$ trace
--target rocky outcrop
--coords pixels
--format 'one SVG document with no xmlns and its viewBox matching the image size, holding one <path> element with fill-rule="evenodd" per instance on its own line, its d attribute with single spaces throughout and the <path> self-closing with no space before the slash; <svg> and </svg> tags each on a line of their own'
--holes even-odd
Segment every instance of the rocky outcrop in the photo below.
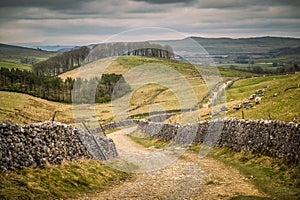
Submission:
<svg viewBox="0 0 300 200">
<path fill-rule="evenodd" d="M 23 125 L 15 124 L 9 121 L 0 122 L 0 169 L 4 171 L 11 171 L 16 169 L 20 169 L 24 167 L 45 167 L 47 163 L 54 164 L 61 164 L 64 160 L 68 161 L 72 161 L 80 159 L 85 159 L 96 158 L 101 160 L 105 160 L 117 156 L 117 152 L 114 144 L 112 140 L 106 137 L 96 136 L 88 133 L 81 129 L 74 128 L 70 125 L 64 124 L 57 122 L 44 122 L 27 125 Z"/>
<path fill-rule="evenodd" d="M 142 122 L 139 123 L 139 128 L 149 136 L 154 136 L 173 141 L 180 144 L 187 144 L 194 142 L 205 143 L 209 145 L 229 147 L 237 151 L 251 151 L 262 152 L 272 156 L 280 157 L 284 157 L 294 162 L 300 162 L 300 125 L 292 122 L 284 122 L 276 120 L 242 120 L 234 118 L 226 118 L 224 119 L 219 119 L 208 121 L 204 121 L 194 124 L 179 125 L 164 123 Z"/>
</svg>

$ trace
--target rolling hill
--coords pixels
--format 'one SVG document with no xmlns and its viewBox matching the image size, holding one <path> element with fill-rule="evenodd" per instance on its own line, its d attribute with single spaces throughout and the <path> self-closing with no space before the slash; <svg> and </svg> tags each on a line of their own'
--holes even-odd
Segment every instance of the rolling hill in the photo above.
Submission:
<svg viewBox="0 0 300 200">
<path fill-rule="evenodd" d="M 0 44 L 0 67 L 13 68 L 17 68 L 25 70 L 31 70 L 31 67 L 32 63 L 41 61 L 53 56 L 57 54 L 57 52 L 52 52 L 46 51 L 30 48 L 23 47 L 4 44 Z"/>
<path fill-rule="evenodd" d="M 152 43 L 157 43 L 163 45 L 169 44 L 177 53 L 189 55 L 194 55 L 198 56 L 207 52 L 211 55 L 245 55 L 250 56 L 255 59 L 259 56 L 259 59 L 268 59 L 264 62 L 270 62 L 270 57 L 286 63 L 290 63 L 297 58 L 299 63 L 299 56 L 300 38 L 268 37 L 240 38 L 235 39 L 231 38 L 214 38 L 192 37 L 187 38 L 178 40 L 149 41 Z M 0 43 L 0 64 L 10 68 L 14 65 L 19 68 L 23 68 L 19 64 L 25 65 L 23 67 L 29 69 L 32 62 L 44 60 L 57 54 L 57 52 L 43 50 L 9 45 Z M 230 63 L 231 59 L 221 60 L 220 63 Z M 220 60 L 217 59 L 214 61 L 218 62 Z M 295 55 L 290 58 L 291 54 Z M 236 62 L 237 58 L 233 58 Z M 95 45 L 94 44 L 89 46 L 91 47 Z M 255 63 L 262 61 L 258 60 Z M 283 56 L 284 54 L 284 58 L 280 58 Z"/>
<path fill-rule="evenodd" d="M 10 45 L 0 43 L 0 60 L 5 60 L 3 59 L 11 60 L 9 59 L 15 60 L 25 58 L 35 58 L 39 60 L 48 58 L 52 56 L 57 54 L 56 52 L 52 52 L 36 49 L 23 47 Z"/>
<path fill-rule="evenodd" d="M 91 78 L 95 76 L 99 76 L 103 73 L 108 73 L 125 74 L 129 72 L 137 66 L 151 64 L 168 66 L 183 75 L 183 79 L 187 80 L 193 89 L 198 100 L 202 98 L 207 93 L 207 86 L 202 78 L 191 64 L 171 60 L 147 57 L 129 56 L 122 56 L 117 58 L 115 57 L 101 59 L 90 63 L 74 70 L 58 75 L 63 79 L 69 77 L 76 78 L 78 74 L 84 78 Z M 162 85 L 156 84 L 148 84 L 136 89 L 132 95 L 127 109 L 131 115 L 137 115 L 143 113 L 147 113 L 161 107 L 165 110 L 172 110 L 182 108 L 178 103 L 178 98 L 174 92 L 166 88 Z M 206 41 L 205 45 L 216 48 L 222 43 L 236 46 L 236 50 L 244 45 L 252 43 L 253 51 L 260 46 L 262 51 L 267 52 L 276 45 L 279 47 L 288 45 L 291 46 L 297 46 L 300 40 L 293 38 L 279 38 L 265 37 L 263 38 L 251 38 L 239 39 L 219 38 L 215 39 L 201 38 L 194 38 L 196 39 Z M 42 51 L 38 50 L 1 44 L 0 48 L 4 53 L 1 58 L 9 58 L 15 62 L 22 57 L 31 55 L 41 59 L 56 54 L 52 52 Z M 250 73 L 229 69 L 220 68 L 220 73 L 226 80 L 237 77 L 249 75 Z M 104 109 L 97 108 L 100 118 L 106 121 L 112 121 L 112 111 L 109 105 L 102 105 Z M 273 114 L 274 118 L 290 121 L 295 117 L 295 114 L 286 115 L 286 114 L 291 107 L 288 104 L 285 109 L 280 110 L 276 109 L 276 113 L 285 113 L 281 115 Z M 5 107 L 14 108 L 18 105 L 10 104 L 2 108 L 2 119 L 9 117 L 15 118 L 12 113 L 16 113 L 24 109 L 9 110 Z M 251 110 L 246 116 L 250 118 L 255 118 L 258 116 L 262 118 L 266 118 L 266 110 L 272 110 L 272 104 L 261 108 L 265 111 L 263 115 L 256 115 L 255 111 Z M 20 119 L 16 121 L 29 122 L 36 120 L 30 113 L 25 113 L 29 118 L 24 117 Z M 235 101 L 229 103 L 229 108 L 236 101 L 242 101 L 245 97 L 240 96 L 239 98 L 231 98 Z M 230 111 L 228 116 L 238 116 L 239 118 L 240 113 Z M 51 116 L 51 112 L 58 109 L 53 107 L 48 111 L 47 117 Z M 6 102 L 5 95 L 2 95 L 1 102 Z M 72 122 L 69 115 L 66 120 L 62 119 L 64 121 Z M 286 99 L 293 99 L 286 96 L 283 97 Z M 25 97 L 16 97 L 16 99 L 21 99 Z M 289 82 L 289 79 L 281 79 Z M 273 85 L 271 80 L 268 84 Z M 280 85 L 284 82 L 275 83 Z M 69 105 L 61 104 L 62 107 Z M 10 58 L 9 56 L 10 51 L 12 53 Z M 232 45 L 230 41 L 235 41 Z M 231 89 L 228 93 L 230 97 Z M 294 114 L 295 109 L 291 109 Z M 291 47 L 287 49 L 292 49 L 295 47 Z M 295 93 L 291 96 L 297 96 Z M 9 62 L 4 59 L 4 62 Z M 286 50 L 285 46 L 283 49 Z M 263 78 L 261 81 L 264 82 Z"/>
<path fill-rule="evenodd" d="M 133 71 L 141 67 L 145 67 L 143 71 L 131 78 L 132 77 L 127 77 L 127 81 L 135 82 L 137 79 L 141 78 L 141 81 L 145 83 L 142 87 L 136 88 L 130 99 L 129 107 L 126 109 L 130 110 L 130 115 L 137 115 L 143 113 L 148 113 L 152 109 L 156 109 L 161 106 L 166 110 L 186 109 L 195 105 L 195 104 L 179 105 L 178 98 L 176 92 L 184 88 L 184 81 L 191 85 L 191 87 L 198 101 L 206 95 L 208 88 L 201 75 L 193 65 L 187 63 L 171 60 L 150 57 L 130 56 L 122 56 L 117 58 L 115 57 L 106 58 L 95 61 L 76 69 L 72 70 L 58 76 L 64 79 L 68 77 L 77 78 L 75 77 L 90 78 L 96 76 L 100 77 L 104 73 L 108 74 L 112 73 L 121 74 L 126 76 Z M 228 69 L 224 69 L 220 68 L 220 73 L 226 80 L 235 77 L 250 75 L 250 73 Z M 169 85 L 170 87 L 174 87 L 178 90 L 175 91 L 171 89 L 166 89 L 162 80 L 159 79 L 169 77 L 173 76 L 173 86 Z M 153 66 L 157 68 L 152 76 L 152 84 L 147 84 L 148 79 L 151 78 L 146 75 L 146 77 L 138 77 L 141 76 L 145 76 L 147 68 Z M 175 74 L 161 75 L 167 73 L 173 73 L 172 70 L 176 70 L 181 77 L 177 79 Z M 159 67 L 168 67 L 170 71 L 169 72 L 163 71 L 159 72 Z M 202 68 L 202 73 L 207 73 L 210 69 Z M 154 77 L 162 75 L 162 77 L 156 78 Z"/>
<path fill-rule="evenodd" d="M 190 43 L 194 41 L 201 45 L 209 54 L 217 54 L 221 55 L 236 54 L 266 54 L 275 49 L 282 48 L 288 48 L 286 47 L 294 48 L 300 46 L 300 38 L 295 38 L 273 37 L 263 37 L 243 38 L 239 38 L 235 39 L 231 38 L 213 38 L 193 37 L 189 37 L 181 40 L 153 41 L 162 44 L 168 44 L 172 46 L 176 51 L 187 51 L 195 53 L 199 53 L 199 48 L 190 48 Z M 191 46 L 196 47 L 195 44 Z"/>
</svg>

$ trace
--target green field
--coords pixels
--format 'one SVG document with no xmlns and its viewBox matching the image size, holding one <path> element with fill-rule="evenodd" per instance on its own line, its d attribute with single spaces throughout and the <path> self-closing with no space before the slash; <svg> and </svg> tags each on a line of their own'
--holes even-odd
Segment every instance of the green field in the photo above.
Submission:
<svg viewBox="0 0 300 200">
<path fill-rule="evenodd" d="M 19 62 L 7 61 L 0 61 L 0 67 L 9 68 L 9 69 L 16 68 L 23 70 L 31 71 L 32 70 L 32 66 L 29 64 L 20 64 Z"/>
<path fill-rule="evenodd" d="M 248 109 L 242 109 L 245 115 L 245 119 L 269 119 L 269 112 L 271 119 L 276 119 L 284 121 L 293 121 L 294 117 L 300 119 L 300 101 L 299 103 L 300 95 L 300 73 L 295 74 L 275 76 L 258 77 L 241 80 L 234 83 L 231 88 L 226 91 L 227 102 L 230 106 L 229 105 L 230 110 L 227 114 L 228 117 L 235 117 L 242 118 L 241 110 L 236 111 L 232 109 L 234 105 L 241 102 L 246 99 L 258 89 L 265 89 L 264 95 L 262 98 L 261 104 L 256 105 L 252 108 Z"/>
</svg>

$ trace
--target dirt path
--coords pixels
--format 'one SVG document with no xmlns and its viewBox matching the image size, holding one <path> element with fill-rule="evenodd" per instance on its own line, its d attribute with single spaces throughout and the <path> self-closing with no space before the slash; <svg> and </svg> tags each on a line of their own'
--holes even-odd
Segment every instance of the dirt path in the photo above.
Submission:
<svg viewBox="0 0 300 200">
<path fill-rule="evenodd" d="M 229 199 L 235 196 L 240 195 L 263 196 L 252 184 L 235 169 L 208 157 L 200 158 L 194 153 L 186 151 L 179 158 L 174 160 L 176 153 L 164 152 L 147 149 L 133 142 L 126 134 L 134 130 L 134 128 L 130 128 L 115 132 L 109 135 L 114 141 L 120 154 L 120 157 L 141 165 L 142 172 L 136 174 L 136 179 L 128 181 L 116 186 L 111 190 L 89 196 L 82 199 Z M 173 161 L 162 168 L 156 168 L 163 165 L 152 164 L 156 161 L 158 164 L 162 160 Z M 153 166 L 148 168 L 142 165 L 151 163 Z"/>
</svg>

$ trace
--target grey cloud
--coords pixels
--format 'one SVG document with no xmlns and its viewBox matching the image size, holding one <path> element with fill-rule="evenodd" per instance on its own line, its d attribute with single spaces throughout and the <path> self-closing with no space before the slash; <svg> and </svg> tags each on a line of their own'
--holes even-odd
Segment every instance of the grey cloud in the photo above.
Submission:
<svg viewBox="0 0 300 200">
<path fill-rule="evenodd" d="M 170 4 L 179 3 L 186 4 L 191 3 L 196 1 L 194 0 L 134 0 L 132 1 L 140 2 L 144 2 L 152 4 Z"/>
<path fill-rule="evenodd" d="M 215 1 L 207 0 L 202 0 L 197 2 L 199 8 L 213 8 L 220 9 L 241 8 L 254 7 L 261 6 L 265 7 L 278 6 L 300 6 L 300 1 L 290 0 L 250 0 L 252 1 L 246 0 L 213 0 Z"/>
<path fill-rule="evenodd" d="M 57 10 L 73 8 L 77 8 L 81 7 L 82 4 L 89 2 L 96 1 L 94 0 L 49 0 L 10 0 L 6 1 L 0 1 L 0 7 L 35 7 L 51 9 Z"/>
<path fill-rule="evenodd" d="M 270 35 L 295 36 L 300 37 L 300 16 L 299 7 L 300 1 L 260 0 L 189 0 L 185 1 L 175 0 L 111 0 L 107 1 L 101 0 L 68 0 L 64 1 L 60 0 L 14 0 L 0 1 L 0 27 L 2 32 L 0 36 L 1 42 L 14 41 L 16 37 L 19 40 L 33 41 L 37 38 L 45 39 L 50 38 L 53 42 L 57 38 L 69 38 L 68 35 L 74 36 L 70 40 L 77 38 L 74 42 L 87 41 L 87 35 L 103 36 L 107 36 L 119 33 L 119 32 L 142 26 L 165 27 L 179 31 L 187 35 L 201 35 L 224 36 L 237 37 L 242 33 L 254 36 L 259 35 Z M 23 30 L 29 32 L 25 38 Z"/>
</svg>

